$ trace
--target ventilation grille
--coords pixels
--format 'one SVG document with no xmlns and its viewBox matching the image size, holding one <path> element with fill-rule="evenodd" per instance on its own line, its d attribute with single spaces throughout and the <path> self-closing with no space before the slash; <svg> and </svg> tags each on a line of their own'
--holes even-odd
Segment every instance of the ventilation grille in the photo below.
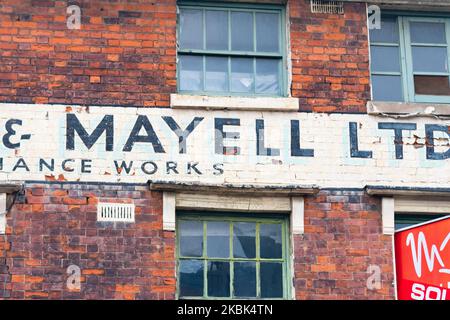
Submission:
<svg viewBox="0 0 450 320">
<path fill-rule="evenodd" d="M 344 14 L 344 9 L 343 2 L 341 1 L 337 1 L 315 0 L 311 0 L 311 12 L 314 13 L 338 14 Z"/>
<path fill-rule="evenodd" d="M 97 210 L 97 221 L 102 222 L 135 222 L 135 208 L 134 204 L 110 203 L 98 203 Z"/>
</svg>

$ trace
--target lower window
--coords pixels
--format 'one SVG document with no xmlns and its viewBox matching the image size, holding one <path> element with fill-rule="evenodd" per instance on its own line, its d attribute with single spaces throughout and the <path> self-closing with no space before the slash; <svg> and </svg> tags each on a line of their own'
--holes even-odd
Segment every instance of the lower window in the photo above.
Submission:
<svg viewBox="0 0 450 320">
<path fill-rule="evenodd" d="M 426 222 L 443 217 L 446 214 L 413 214 L 397 213 L 399 214 L 395 214 L 395 229 L 397 230 L 405 228 Z"/>
<path fill-rule="evenodd" d="M 265 215 L 261 216 L 233 215 L 224 217 L 224 214 L 205 214 L 183 213 L 177 212 L 177 271 L 178 275 L 177 292 L 179 298 L 232 299 L 258 298 L 283 299 L 288 298 L 288 267 L 287 258 L 289 250 L 287 236 L 287 219 L 283 217 L 269 218 Z"/>
</svg>

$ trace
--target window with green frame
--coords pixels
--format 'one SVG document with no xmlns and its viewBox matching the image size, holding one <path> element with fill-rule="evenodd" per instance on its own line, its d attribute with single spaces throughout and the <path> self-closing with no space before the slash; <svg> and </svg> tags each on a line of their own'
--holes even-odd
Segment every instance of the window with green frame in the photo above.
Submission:
<svg viewBox="0 0 450 320">
<path fill-rule="evenodd" d="M 415 225 L 443 217 L 445 215 L 439 214 L 408 214 L 402 213 L 400 214 L 395 214 L 395 229 L 397 230 Z"/>
<path fill-rule="evenodd" d="M 429 103 L 450 103 L 450 19 L 446 18 L 411 16 L 397 16 L 389 15 L 382 18 L 380 29 L 374 29 L 370 31 L 371 55 L 371 71 L 373 99 L 380 101 L 387 101 Z"/>
<path fill-rule="evenodd" d="M 284 96 L 286 88 L 285 79 L 285 44 L 284 11 L 283 7 L 270 5 L 253 6 L 238 4 L 213 4 L 186 2 L 179 2 L 178 29 L 177 43 L 178 53 L 178 92 L 185 93 L 223 95 L 241 95 Z"/>
<path fill-rule="evenodd" d="M 285 217 L 249 216 L 217 214 L 198 214 L 177 212 L 177 294 L 179 298 L 226 299 L 285 299 L 289 297 L 288 264 L 289 249 L 288 244 L 288 225 Z"/>
</svg>

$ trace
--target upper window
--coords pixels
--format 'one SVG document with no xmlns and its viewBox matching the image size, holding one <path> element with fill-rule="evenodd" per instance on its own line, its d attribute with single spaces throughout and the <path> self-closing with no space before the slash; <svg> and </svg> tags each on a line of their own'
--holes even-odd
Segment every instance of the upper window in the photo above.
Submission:
<svg viewBox="0 0 450 320">
<path fill-rule="evenodd" d="M 381 24 L 381 29 L 374 29 L 370 31 L 371 51 L 371 66 L 373 99 L 381 101 L 397 101 L 431 103 L 450 103 L 450 71 L 449 67 L 450 57 L 450 19 L 411 17 L 383 17 Z"/>
<path fill-rule="evenodd" d="M 177 219 L 178 293 L 179 298 L 235 298 L 239 299 L 250 298 L 276 298 L 280 299 L 288 297 L 288 265 L 287 261 L 288 249 L 286 219 L 275 218 L 271 220 L 265 216 L 260 218 L 248 217 L 242 217 L 206 216 L 202 215 L 198 216 L 183 214 Z"/>
<path fill-rule="evenodd" d="M 281 96 L 285 94 L 284 74 L 285 54 L 284 46 L 283 9 L 272 6 L 268 7 L 228 6 L 218 6 L 179 5 L 178 35 L 178 90 L 182 93 L 187 93 L 225 95 L 254 95 Z"/>
</svg>

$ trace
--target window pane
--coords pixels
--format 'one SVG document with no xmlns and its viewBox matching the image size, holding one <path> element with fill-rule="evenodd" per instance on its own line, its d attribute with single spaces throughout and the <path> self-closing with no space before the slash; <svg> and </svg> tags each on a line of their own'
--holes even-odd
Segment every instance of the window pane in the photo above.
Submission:
<svg viewBox="0 0 450 320">
<path fill-rule="evenodd" d="M 433 47 L 413 47 L 412 50 L 414 69 L 414 71 L 419 72 L 448 72 L 447 48 Z"/>
<path fill-rule="evenodd" d="M 248 12 L 231 12 L 231 38 L 232 50 L 241 51 L 254 51 L 253 42 L 253 14 Z"/>
<path fill-rule="evenodd" d="M 253 92 L 253 58 L 231 58 L 231 92 Z"/>
<path fill-rule="evenodd" d="M 220 57 L 206 57 L 206 77 L 205 86 L 206 90 L 211 91 L 219 91 L 221 92 L 228 91 L 228 58 Z"/>
<path fill-rule="evenodd" d="M 179 292 L 180 296 L 192 296 L 190 297 L 199 296 L 203 296 L 203 277 L 204 279 L 203 270 L 203 261 L 193 260 L 181 260 L 179 263 Z"/>
<path fill-rule="evenodd" d="M 185 49 L 202 49 L 203 47 L 202 19 L 202 10 L 181 9 L 180 14 L 180 48 Z"/>
<path fill-rule="evenodd" d="M 283 298 L 282 269 L 282 263 L 272 263 L 262 262 L 260 265 L 261 297 L 264 298 Z"/>
<path fill-rule="evenodd" d="M 230 273 L 229 262 L 217 262 L 209 261 L 208 264 L 207 274 L 208 280 L 208 297 L 230 297 Z"/>
<path fill-rule="evenodd" d="M 415 92 L 416 94 L 431 95 L 446 96 L 450 96 L 450 91 L 449 76 L 429 76 L 415 75 L 414 78 Z"/>
<path fill-rule="evenodd" d="M 241 223 L 234 223 L 233 230 L 233 253 L 234 257 L 241 258 L 256 258 L 256 239 L 255 235 L 256 231 L 256 223 L 239 222 Z"/>
<path fill-rule="evenodd" d="M 203 223 L 199 221 L 179 221 L 179 233 L 180 237 L 179 241 L 180 247 L 180 252 L 181 256 L 198 257 L 202 256 L 203 246 Z"/>
<path fill-rule="evenodd" d="M 256 92 L 259 93 L 275 93 L 275 94 L 279 92 L 279 85 L 278 81 L 279 77 L 279 60 L 275 59 L 256 59 Z"/>
<path fill-rule="evenodd" d="M 206 50 L 228 50 L 228 12 L 224 11 L 210 10 L 212 11 L 206 11 Z"/>
<path fill-rule="evenodd" d="M 447 43 L 446 38 L 445 27 L 445 23 L 439 23 L 417 22 L 411 22 L 410 24 L 411 42 L 416 43 L 432 43 L 437 44 L 435 43 L 443 44 Z"/>
<path fill-rule="evenodd" d="M 191 56 L 179 55 L 179 65 L 180 69 L 179 76 L 180 74 L 179 84 L 180 90 L 193 91 L 203 91 L 203 57 L 195 56 Z"/>
<path fill-rule="evenodd" d="M 256 13 L 256 31 L 257 51 L 264 52 L 279 52 L 279 34 L 280 30 L 279 23 L 279 14 L 265 13 Z"/>
<path fill-rule="evenodd" d="M 260 258 L 282 258 L 282 228 L 281 224 L 260 224 Z"/>
<path fill-rule="evenodd" d="M 401 77 L 399 76 L 372 75 L 372 83 L 373 99 L 380 101 L 403 101 L 403 93 Z"/>
<path fill-rule="evenodd" d="M 400 72 L 400 64 L 399 51 L 399 47 L 391 47 L 375 46 L 371 46 L 371 70 L 379 72 Z"/>
<path fill-rule="evenodd" d="M 226 258 L 230 256 L 229 253 L 230 231 L 230 226 L 228 222 L 207 222 L 207 253 L 208 257 L 215 257 Z"/>
<path fill-rule="evenodd" d="M 398 23 L 396 19 L 382 19 L 381 24 L 381 29 L 370 29 L 370 41 L 372 42 L 399 43 Z"/>
<path fill-rule="evenodd" d="M 256 297 L 256 262 L 234 262 L 234 284 L 233 282 L 234 289 L 234 297 Z"/>
</svg>

